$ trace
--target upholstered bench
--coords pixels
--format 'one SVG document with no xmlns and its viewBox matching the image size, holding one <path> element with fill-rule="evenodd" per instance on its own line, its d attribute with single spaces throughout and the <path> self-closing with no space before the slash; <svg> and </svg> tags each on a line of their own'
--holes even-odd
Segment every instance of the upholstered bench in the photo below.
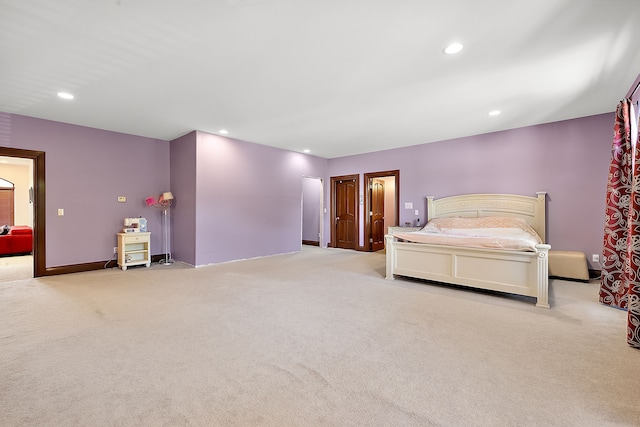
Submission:
<svg viewBox="0 0 640 427">
<path fill-rule="evenodd" d="M 587 281 L 589 280 L 589 273 L 585 254 L 581 252 L 566 251 L 550 250 L 548 263 L 549 269 L 549 276 L 553 277 L 574 279 L 578 280 Z"/>
</svg>

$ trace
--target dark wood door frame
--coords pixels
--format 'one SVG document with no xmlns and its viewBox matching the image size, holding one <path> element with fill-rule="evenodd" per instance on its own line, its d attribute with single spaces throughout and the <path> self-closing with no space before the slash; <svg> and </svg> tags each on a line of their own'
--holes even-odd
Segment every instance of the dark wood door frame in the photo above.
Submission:
<svg viewBox="0 0 640 427">
<path fill-rule="evenodd" d="M 364 250 L 368 251 L 372 251 L 371 236 L 371 219 L 369 214 L 372 210 L 370 190 L 369 190 L 372 178 L 376 178 L 395 177 L 395 213 L 396 217 L 395 224 L 397 227 L 400 212 L 399 207 L 399 191 L 400 187 L 399 180 L 400 170 L 391 170 L 389 171 L 385 171 L 369 173 L 364 173 L 365 192 L 364 190 L 365 198 L 365 221 L 364 244 Z"/>
<path fill-rule="evenodd" d="M 355 184 L 358 194 L 360 190 L 359 181 L 359 175 L 355 174 L 356 175 L 348 175 L 332 177 L 330 178 L 331 192 L 331 204 L 330 209 L 331 213 L 330 218 L 331 230 L 329 247 L 336 247 L 336 232 L 335 228 L 336 222 L 336 184 L 338 181 L 355 180 Z M 354 238 L 356 243 L 356 249 L 360 249 L 359 240 L 359 224 L 360 220 L 359 207 L 359 197 L 356 197 L 356 211 L 355 234 Z"/>
<path fill-rule="evenodd" d="M 34 225 L 33 229 L 34 243 L 33 251 L 34 265 L 34 277 L 46 276 L 45 228 L 46 210 L 45 198 L 46 194 L 45 189 L 45 152 L 3 147 L 0 147 L 0 156 L 11 157 L 25 158 L 33 160 L 33 172 L 34 192 L 33 196 L 34 210 Z"/>
</svg>

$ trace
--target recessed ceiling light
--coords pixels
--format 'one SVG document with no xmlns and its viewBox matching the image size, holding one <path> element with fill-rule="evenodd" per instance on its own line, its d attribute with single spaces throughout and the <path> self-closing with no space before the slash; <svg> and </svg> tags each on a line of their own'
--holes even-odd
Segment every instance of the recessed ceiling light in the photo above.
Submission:
<svg viewBox="0 0 640 427">
<path fill-rule="evenodd" d="M 499 110 L 493 110 L 488 113 L 489 116 L 496 116 L 501 114 L 501 111 Z"/>
<path fill-rule="evenodd" d="M 59 92 L 58 91 L 57 96 L 63 99 L 70 100 L 74 99 L 74 95 L 71 94 L 66 92 Z"/>
<path fill-rule="evenodd" d="M 310 153 L 310 150 L 308 149 L 304 149 L 303 152 L 306 153 Z"/>
<path fill-rule="evenodd" d="M 224 129 L 220 129 L 218 132 L 221 134 L 225 135 L 228 134 L 228 130 Z"/>
<path fill-rule="evenodd" d="M 444 53 L 449 54 L 454 54 L 458 53 L 462 50 L 464 46 L 462 44 L 458 43 L 453 43 L 449 45 L 444 49 Z"/>
</svg>

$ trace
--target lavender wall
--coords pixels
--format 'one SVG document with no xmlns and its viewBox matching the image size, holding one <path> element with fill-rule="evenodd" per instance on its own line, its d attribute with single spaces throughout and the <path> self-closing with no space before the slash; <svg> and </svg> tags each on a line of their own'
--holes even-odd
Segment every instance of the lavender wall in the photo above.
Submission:
<svg viewBox="0 0 640 427">
<path fill-rule="evenodd" d="M 160 229 L 159 222 L 144 204 L 145 197 L 165 190 L 169 184 L 169 142 L 140 137 L 5 113 L 1 113 L 2 123 L 0 146 L 45 152 L 46 170 L 46 266 L 51 267 L 106 260 L 113 258 L 113 248 L 116 244 L 116 233 L 122 229 L 124 217 L 147 216 L 149 220 L 149 227 L 152 232 Z M 152 253 L 161 250 L 160 234 L 152 234 Z M 127 196 L 127 203 L 117 203 L 117 196 Z M 64 209 L 65 216 L 56 215 L 59 208 Z"/>
<path fill-rule="evenodd" d="M 196 132 L 196 168 L 175 165 L 172 169 L 172 181 L 176 181 L 176 175 L 195 176 L 196 188 L 195 205 L 189 202 L 187 210 L 195 212 L 196 237 L 194 266 L 297 251 L 301 250 L 301 201 L 303 176 L 325 176 L 327 160 L 311 156 L 200 132 Z M 182 233 L 184 224 L 175 223 L 174 234 Z M 174 211 L 175 218 L 182 215 L 183 202 Z M 174 141 L 171 146 L 177 148 L 180 144 Z"/>
<path fill-rule="evenodd" d="M 328 176 L 373 172 L 400 169 L 400 223 L 415 220 L 414 210 L 419 208 L 421 223 L 425 218 L 426 194 L 440 197 L 468 193 L 511 193 L 535 196 L 536 191 L 548 191 L 547 239 L 554 249 L 586 252 L 589 261 L 592 254 L 602 254 L 604 205 L 614 117 L 612 113 L 571 120 L 379 152 L 333 159 L 328 161 Z M 415 209 L 404 210 L 404 202 L 412 202 Z M 597 264 L 591 268 L 600 269 Z"/>
<path fill-rule="evenodd" d="M 173 252 L 176 259 L 197 265 L 296 251 L 300 249 L 302 222 L 300 204 L 303 176 L 323 177 L 400 169 L 400 223 L 417 219 L 412 210 L 403 210 L 404 202 L 413 202 L 423 221 L 427 194 L 438 197 L 471 192 L 488 192 L 530 194 L 543 190 L 548 192 L 548 240 L 554 249 L 583 251 L 588 255 L 601 252 L 605 194 L 614 113 L 398 149 L 329 160 L 203 133 L 194 132 L 172 142 L 145 138 L 0 112 L 0 146 L 46 152 L 46 213 L 47 267 L 75 264 L 110 259 L 123 218 L 127 216 L 146 216 L 152 233 L 152 253 L 161 253 L 161 224 L 159 212 L 144 205 L 144 198 L 171 189 L 177 197 L 173 211 Z M 127 203 L 117 203 L 117 196 L 127 196 Z M 65 208 L 65 216 L 57 216 L 57 208 Z M 330 195 L 325 191 L 325 206 L 329 206 Z M 325 230 L 329 230 L 328 215 L 325 215 Z M 323 245 L 327 243 L 330 233 L 325 232 Z"/>
<path fill-rule="evenodd" d="M 170 150 L 171 190 L 175 198 L 171 211 L 172 233 L 172 257 L 192 265 L 196 265 L 196 247 L 195 243 L 197 238 L 196 221 L 196 208 L 197 204 L 196 195 L 196 153 L 197 133 L 194 131 L 170 143 Z"/>
</svg>

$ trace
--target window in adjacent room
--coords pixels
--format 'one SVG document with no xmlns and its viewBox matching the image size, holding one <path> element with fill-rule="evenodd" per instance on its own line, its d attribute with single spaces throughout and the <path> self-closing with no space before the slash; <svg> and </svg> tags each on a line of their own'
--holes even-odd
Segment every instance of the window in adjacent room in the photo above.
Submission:
<svg viewBox="0 0 640 427">
<path fill-rule="evenodd" d="M 5 225 L 14 226 L 14 184 L 4 179 L 0 178 L 0 225 Z"/>
</svg>

